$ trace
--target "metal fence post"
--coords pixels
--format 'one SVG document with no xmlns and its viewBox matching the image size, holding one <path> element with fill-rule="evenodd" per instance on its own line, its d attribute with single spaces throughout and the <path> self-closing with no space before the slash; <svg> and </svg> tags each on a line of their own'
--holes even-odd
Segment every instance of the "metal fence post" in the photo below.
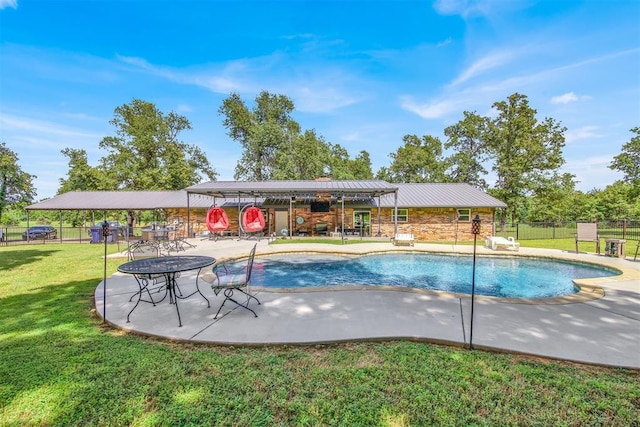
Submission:
<svg viewBox="0 0 640 427">
<path fill-rule="evenodd" d="M 519 233 L 519 226 L 520 222 L 516 223 L 516 240 L 520 240 Z"/>
</svg>

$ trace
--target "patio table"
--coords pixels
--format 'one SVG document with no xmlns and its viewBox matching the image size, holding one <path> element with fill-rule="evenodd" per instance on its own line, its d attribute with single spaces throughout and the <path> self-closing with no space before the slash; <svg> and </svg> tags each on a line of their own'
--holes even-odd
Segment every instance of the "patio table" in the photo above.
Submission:
<svg viewBox="0 0 640 427">
<path fill-rule="evenodd" d="M 177 314 L 180 328 L 182 325 L 178 305 L 178 299 L 185 299 L 198 292 L 207 302 L 210 308 L 210 302 L 202 293 L 199 289 L 198 282 L 201 269 L 208 266 L 212 265 L 216 262 L 215 258 L 206 256 L 167 256 L 141 259 L 128 262 L 119 266 L 118 271 L 125 273 L 134 275 L 140 289 L 137 293 L 138 298 L 134 307 L 132 308 L 127 317 L 127 322 L 129 322 L 129 316 L 137 307 L 141 301 L 152 303 L 155 307 L 156 302 L 161 302 L 169 295 L 169 304 L 175 304 Z M 183 297 L 180 292 L 176 293 L 176 277 L 178 273 L 191 270 L 198 270 L 196 281 L 196 291 Z M 150 281 L 142 278 L 147 277 L 158 276 L 159 275 L 164 276 L 166 289 L 166 293 L 161 300 L 155 301 L 151 295 L 148 288 Z M 150 300 L 146 300 L 142 299 L 143 291 L 149 294 Z"/>
</svg>

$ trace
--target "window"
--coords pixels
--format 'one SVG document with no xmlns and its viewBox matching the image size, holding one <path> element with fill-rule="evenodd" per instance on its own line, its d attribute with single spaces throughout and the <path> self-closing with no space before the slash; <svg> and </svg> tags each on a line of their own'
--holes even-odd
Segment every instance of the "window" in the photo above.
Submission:
<svg viewBox="0 0 640 427">
<path fill-rule="evenodd" d="M 471 216 L 470 209 L 457 209 L 458 221 L 461 222 L 470 222 L 471 218 Z"/>
<path fill-rule="evenodd" d="M 397 221 L 400 222 L 408 222 L 408 209 L 404 208 L 398 208 L 397 211 Z M 391 221 L 394 221 L 394 210 L 392 210 L 391 217 Z"/>
</svg>

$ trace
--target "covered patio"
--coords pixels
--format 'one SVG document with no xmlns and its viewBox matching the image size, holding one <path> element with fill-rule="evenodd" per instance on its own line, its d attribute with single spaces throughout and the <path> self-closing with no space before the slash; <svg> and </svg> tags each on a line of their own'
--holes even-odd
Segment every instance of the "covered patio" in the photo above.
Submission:
<svg viewBox="0 0 640 427">
<path fill-rule="evenodd" d="M 250 204 L 252 199 L 255 205 L 259 199 L 262 209 L 271 208 L 275 214 L 268 234 L 278 233 L 279 230 L 286 230 L 288 237 L 293 237 L 297 219 L 304 221 L 302 217 L 295 218 L 294 209 L 301 206 L 310 207 L 318 203 L 324 203 L 328 213 L 331 206 L 339 210 L 339 226 L 334 226 L 335 230 L 344 238 L 347 221 L 345 217 L 346 208 L 363 207 L 368 209 L 377 206 L 377 216 L 374 228 L 376 236 L 381 236 L 381 208 L 380 197 L 393 194 L 397 213 L 398 187 L 385 181 L 377 180 L 328 180 L 321 179 L 304 181 L 213 181 L 192 186 L 187 188 L 187 212 L 190 212 L 191 195 L 205 195 L 213 198 L 213 205 L 227 201 L 236 201 L 238 209 L 238 223 L 240 223 L 241 210 L 239 206 Z M 287 210 L 286 224 L 278 219 L 276 213 Z M 394 235 L 397 231 L 397 215 L 394 215 Z M 187 221 L 191 223 L 190 216 Z"/>
</svg>

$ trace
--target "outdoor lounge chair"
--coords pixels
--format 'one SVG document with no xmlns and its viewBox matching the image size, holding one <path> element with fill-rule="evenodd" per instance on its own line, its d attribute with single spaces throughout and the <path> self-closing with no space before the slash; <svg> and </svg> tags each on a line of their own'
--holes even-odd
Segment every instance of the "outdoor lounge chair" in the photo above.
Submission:
<svg viewBox="0 0 640 427">
<path fill-rule="evenodd" d="M 260 306 L 260 301 L 253 295 L 251 294 L 249 289 L 254 258 L 257 244 L 251 250 L 246 266 L 240 271 L 230 271 L 224 263 L 223 264 L 214 266 L 212 272 L 201 276 L 202 279 L 210 283 L 216 296 L 222 291 L 225 297 L 218 311 L 214 317 L 216 319 L 226 302 L 229 301 L 252 312 L 256 318 L 258 315 L 249 306 L 250 299 L 254 299 Z M 238 291 L 246 296 L 246 302 L 240 302 L 234 299 L 234 291 Z"/>
<path fill-rule="evenodd" d="M 241 227 L 244 232 L 247 236 L 247 238 L 251 237 L 251 236 L 259 238 L 265 226 L 265 219 L 263 214 L 260 208 L 254 206 L 250 206 L 243 209 Z"/>
<path fill-rule="evenodd" d="M 221 234 L 228 229 L 229 225 L 229 220 L 227 215 L 224 209 L 219 207 L 214 206 L 209 209 L 206 216 L 206 224 L 208 229 L 213 237 L 216 241 Z"/>
<path fill-rule="evenodd" d="M 485 247 L 495 250 L 502 248 L 515 251 L 519 251 L 520 244 L 512 237 L 507 238 L 496 236 L 490 236 L 485 239 Z"/>
<path fill-rule="evenodd" d="M 578 253 L 578 242 L 596 242 L 596 250 L 597 254 L 600 254 L 600 237 L 597 231 L 597 223 L 577 223 L 577 232 L 575 237 L 576 253 Z"/>
<path fill-rule="evenodd" d="M 405 245 L 414 246 L 414 242 L 415 240 L 413 234 L 409 233 L 398 233 L 393 240 L 393 244 L 397 246 L 400 245 Z"/>
</svg>

